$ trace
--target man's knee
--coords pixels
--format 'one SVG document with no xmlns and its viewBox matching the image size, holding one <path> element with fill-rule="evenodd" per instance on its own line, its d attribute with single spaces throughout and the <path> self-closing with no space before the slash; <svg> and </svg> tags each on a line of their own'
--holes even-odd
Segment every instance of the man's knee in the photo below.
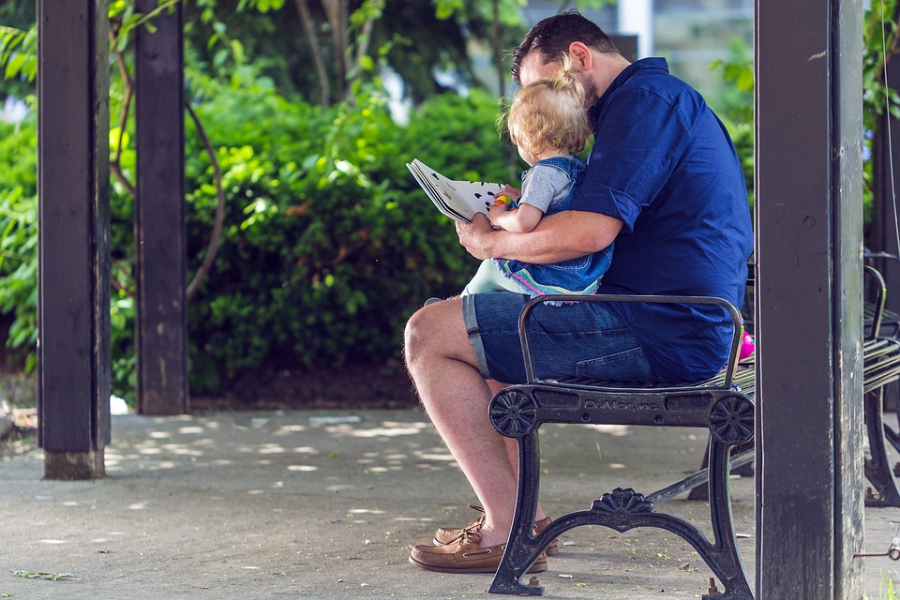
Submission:
<svg viewBox="0 0 900 600">
<path fill-rule="evenodd" d="M 427 340 L 427 330 L 430 328 L 429 323 L 429 317 L 425 309 L 420 309 L 413 314 L 407 322 L 404 333 L 404 354 L 407 364 L 420 358 L 424 340 Z"/>
<path fill-rule="evenodd" d="M 445 357 L 450 358 L 462 358 L 467 348 L 458 346 L 468 346 L 460 302 L 456 300 L 450 300 L 420 309 L 410 317 L 406 325 L 404 336 L 404 346 L 405 358 L 408 366 L 429 358 Z"/>
</svg>

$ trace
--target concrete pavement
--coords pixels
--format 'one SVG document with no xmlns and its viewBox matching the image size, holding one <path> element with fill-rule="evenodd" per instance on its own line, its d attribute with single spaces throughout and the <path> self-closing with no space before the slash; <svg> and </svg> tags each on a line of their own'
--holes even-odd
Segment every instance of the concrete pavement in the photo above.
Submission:
<svg viewBox="0 0 900 600">
<path fill-rule="evenodd" d="M 0 474 L 0 599 L 166 599 L 395 598 L 428 599 L 486 598 L 491 575 L 448 575 L 426 572 L 407 564 L 409 543 L 428 543 L 436 526 L 465 524 L 473 515 L 465 505 L 476 500 L 456 466 L 420 410 L 397 411 L 224 413 L 168 418 L 116 416 L 113 422 L 113 443 L 106 451 L 107 478 L 93 482 L 42 481 L 42 453 L 37 450 L 1 463 Z M 603 493 L 623 484 L 648 493 L 696 467 L 706 440 L 703 430 L 597 426 L 545 425 L 542 429 L 542 501 L 551 516 L 585 508 Z M 609 529 L 584 527 L 564 535 L 561 555 L 550 559 L 550 570 L 538 576 L 548 598 L 593 598 L 618 599 L 699 598 L 712 575 L 690 546 L 668 532 L 650 529 L 619 534 Z M 746 566 L 754 578 L 754 481 L 740 478 L 733 482 L 734 512 Z M 866 509 L 866 549 L 870 552 L 886 552 L 900 520 L 900 509 Z M 884 583 L 897 576 L 898 564 L 886 558 L 864 558 L 867 598 L 887 598 Z M 688 502 L 681 496 L 664 504 L 665 510 L 701 524 L 707 517 L 706 504 Z"/>
</svg>

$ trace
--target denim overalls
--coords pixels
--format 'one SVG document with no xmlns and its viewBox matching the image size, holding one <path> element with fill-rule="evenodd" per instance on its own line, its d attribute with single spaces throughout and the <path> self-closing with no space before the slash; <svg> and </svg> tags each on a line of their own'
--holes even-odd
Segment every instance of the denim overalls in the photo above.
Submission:
<svg viewBox="0 0 900 600">
<path fill-rule="evenodd" d="M 516 283 L 523 292 L 534 296 L 550 294 L 591 294 L 596 292 L 601 278 L 609 268 L 614 244 L 610 244 L 607 248 L 589 255 L 561 262 L 548 264 L 532 264 L 509 259 L 495 258 L 491 260 L 502 274 Z M 565 198 L 553 201 L 545 212 L 544 217 L 569 209 L 584 178 L 586 167 L 582 160 L 574 156 L 567 157 L 555 157 L 538 161 L 535 166 L 548 166 L 562 170 L 568 176 L 572 183 Z"/>
</svg>

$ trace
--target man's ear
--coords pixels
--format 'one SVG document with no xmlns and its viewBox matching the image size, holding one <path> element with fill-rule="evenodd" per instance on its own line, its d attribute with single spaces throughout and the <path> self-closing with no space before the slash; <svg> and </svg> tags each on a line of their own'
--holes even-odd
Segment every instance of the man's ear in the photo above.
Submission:
<svg viewBox="0 0 900 600">
<path fill-rule="evenodd" d="M 569 55 L 574 65 L 586 71 L 590 71 L 592 67 L 593 56 L 589 48 L 584 43 L 575 41 L 569 45 Z"/>
</svg>

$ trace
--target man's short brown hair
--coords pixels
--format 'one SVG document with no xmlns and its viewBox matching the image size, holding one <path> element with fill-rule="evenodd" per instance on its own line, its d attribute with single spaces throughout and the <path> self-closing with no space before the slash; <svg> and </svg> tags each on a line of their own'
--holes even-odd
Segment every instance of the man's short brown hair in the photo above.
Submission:
<svg viewBox="0 0 900 600">
<path fill-rule="evenodd" d="M 521 86 L 520 71 L 521 63 L 527 54 L 536 50 L 540 55 L 543 63 L 558 60 L 563 54 L 567 54 L 570 44 L 577 41 L 604 54 L 619 54 L 618 50 L 607 35 L 595 24 L 573 9 L 545 19 L 534 25 L 514 52 L 511 73 L 515 82 Z"/>
</svg>

